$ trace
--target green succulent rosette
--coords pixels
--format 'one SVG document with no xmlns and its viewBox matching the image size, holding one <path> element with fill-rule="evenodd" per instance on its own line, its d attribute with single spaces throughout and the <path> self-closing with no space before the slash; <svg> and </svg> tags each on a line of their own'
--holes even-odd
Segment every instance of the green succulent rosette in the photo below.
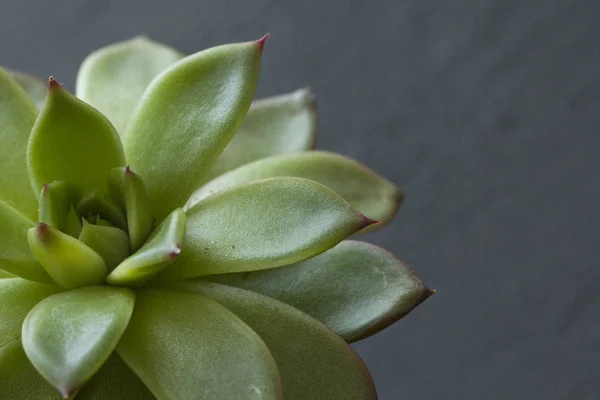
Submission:
<svg viewBox="0 0 600 400">
<path fill-rule="evenodd" d="M 308 89 L 253 102 L 265 40 L 219 46 L 189 56 L 141 37 L 97 50 L 82 63 L 74 96 L 51 77 L 47 90 L 38 79 L 0 68 L 0 399 L 158 399 L 162 400 L 217 399 L 353 400 L 377 398 L 368 370 L 347 344 L 370 336 L 404 316 L 432 293 L 410 268 L 382 248 L 346 237 L 379 227 L 394 217 L 404 196 L 396 186 L 360 164 L 341 155 L 313 150 L 317 123 L 313 96 Z"/>
</svg>

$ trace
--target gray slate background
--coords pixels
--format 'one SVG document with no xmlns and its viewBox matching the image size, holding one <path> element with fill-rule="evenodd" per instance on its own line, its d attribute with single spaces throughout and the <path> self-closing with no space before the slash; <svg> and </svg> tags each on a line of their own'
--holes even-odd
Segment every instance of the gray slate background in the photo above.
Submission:
<svg viewBox="0 0 600 400">
<path fill-rule="evenodd" d="M 293 1 L 258 0 L 144 1 L 64 1 L 58 2 L 23 1 L 0 4 L 0 64 L 44 76 L 53 75 L 72 88 L 77 67 L 86 54 L 94 48 L 142 33 L 188 52 L 231 41 L 243 41 L 273 33 L 266 49 L 259 95 L 266 96 L 310 85 L 317 95 L 320 114 L 319 147 L 344 153 L 369 165 L 404 188 L 409 196 L 396 223 L 369 238 L 405 258 L 438 294 L 394 327 L 355 346 L 372 371 L 382 399 L 600 399 L 600 325 L 597 321 L 600 304 L 600 267 L 595 246 L 599 238 L 600 189 L 598 185 L 600 105 L 600 8 L 594 0 L 351 1 L 313 0 Z"/>
</svg>

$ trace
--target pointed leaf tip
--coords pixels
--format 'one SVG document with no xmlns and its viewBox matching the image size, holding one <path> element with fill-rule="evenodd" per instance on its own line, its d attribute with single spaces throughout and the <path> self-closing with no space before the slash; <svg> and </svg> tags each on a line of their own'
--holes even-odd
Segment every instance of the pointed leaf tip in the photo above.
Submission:
<svg viewBox="0 0 600 400">
<path fill-rule="evenodd" d="M 135 175 L 135 174 L 131 169 L 129 165 L 127 165 L 125 169 L 125 173 L 129 175 Z"/>
<path fill-rule="evenodd" d="M 371 225 L 378 224 L 381 222 L 368 217 L 363 214 L 361 214 L 361 219 L 359 225 L 359 229 L 357 230 L 361 230 Z"/>
<path fill-rule="evenodd" d="M 260 39 L 256 41 L 260 49 L 260 53 L 262 54 L 264 47 L 264 46 L 266 42 L 270 36 L 270 33 L 267 33 Z"/>
<path fill-rule="evenodd" d="M 40 237 L 43 238 L 43 236 L 47 233 L 48 229 L 48 225 L 47 224 L 42 222 L 37 225 L 37 232 Z"/>
<path fill-rule="evenodd" d="M 48 89 L 51 89 L 55 87 L 62 87 L 62 85 L 52 76 L 49 77 L 48 85 Z"/>
</svg>

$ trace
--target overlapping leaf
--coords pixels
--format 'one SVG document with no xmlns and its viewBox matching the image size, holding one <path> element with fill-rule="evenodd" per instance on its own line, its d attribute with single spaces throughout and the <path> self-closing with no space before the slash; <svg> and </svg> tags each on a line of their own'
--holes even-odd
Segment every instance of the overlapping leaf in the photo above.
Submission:
<svg viewBox="0 0 600 400">
<path fill-rule="evenodd" d="M 210 166 L 227 144 L 241 123 L 251 103 L 259 76 L 260 58 L 264 41 L 226 45 L 212 48 L 182 59 L 154 79 L 143 96 L 128 127 L 124 142 L 127 159 L 133 170 L 144 177 L 152 203 L 154 217 L 160 221 L 174 209 L 183 206 Z"/>
<path fill-rule="evenodd" d="M 137 293 L 136 306 L 130 324 L 117 348 L 118 353 L 157 397 L 162 400 L 186 400 L 281 399 L 281 390 L 277 368 L 267 348 L 258 335 L 232 313 L 216 302 L 200 294 L 186 293 L 175 293 L 158 290 L 145 290 Z"/>
<path fill-rule="evenodd" d="M 175 263 L 161 272 L 159 278 L 170 280 L 189 278 L 201 275 L 272 268 L 297 262 L 316 255 L 332 247 L 348 236 L 374 222 L 366 218 L 331 190 L 320 184 L 306 179 L 296 178 L 274 178 L 235 187 L 204 199 L 187 212 L 188 218 L 186 241 L 181 255 Z"/>
<path fill-rule="evenodd" d="M 294 265 L 267 270 L 242 273 L 208 276 L 203 279 L 251 290 L 271 297 L 293 306 L 315 317 L 347 341 L 353 342 L 377 333 L 405 315 L 424 300 L 432 293 L 415 274 L 413 270 L 384 249 L 367 243 L 355 241 L 344 241 L 332 249 L 318 256 Z"/>
</svg>

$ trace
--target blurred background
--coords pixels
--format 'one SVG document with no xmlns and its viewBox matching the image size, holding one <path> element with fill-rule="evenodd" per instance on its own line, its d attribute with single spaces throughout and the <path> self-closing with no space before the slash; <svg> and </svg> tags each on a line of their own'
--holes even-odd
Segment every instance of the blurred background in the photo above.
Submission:
<svg viewBox="0 0 600 400">
<path fill-rule="evenodd" d="M 381 399 L 597 399 L 600 395 L 600 325 L 597 321 L 600 304 L 600 268 L 597 249 L 600 237 L 600 168 L 600 2 L 589 0 L 366 1 L 280 0 L 124 1 L 64 0 L 60 2 L 2 1 L 0 13 L 0 64 L 44 77 L 52 75 L 72 89 L 79 63 L 95 48 L 143 34 L 189 53 L 217 44 L 255 39 L 270 31 L 272 35 L 264 53 L 259 98 L 310 86 L 317 96 L 320 123 L 318 148 L 339 152 L 360 160 L 405 189 L 408 197 L 395 223 L 366 239 L 388 248 L 409 263 L 438 294 L 389 329 L 354 346 L 372 371 Z"/>
</svg>

